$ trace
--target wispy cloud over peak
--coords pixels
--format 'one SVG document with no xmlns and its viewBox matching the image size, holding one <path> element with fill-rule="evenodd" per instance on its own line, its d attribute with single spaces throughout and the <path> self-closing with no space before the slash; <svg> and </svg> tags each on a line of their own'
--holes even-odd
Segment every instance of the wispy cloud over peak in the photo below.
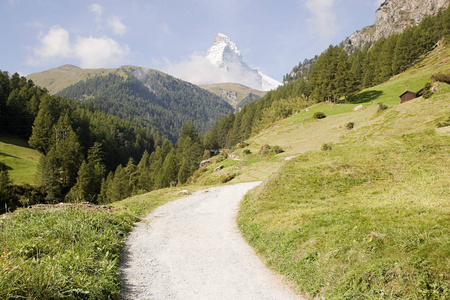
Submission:
<svg viewBox="0 0 450 300">
<path fill-rule="evenodd" d="M 306 0 L 305 5 L 308 10 L 312 13 L 312 17 L 310 20 L 318 29 L 320 35 L 324 37 L 330 37 L 336 33 L 336 17 L 333 6 L 334 6 L 334 0 Z"/>
</svg>

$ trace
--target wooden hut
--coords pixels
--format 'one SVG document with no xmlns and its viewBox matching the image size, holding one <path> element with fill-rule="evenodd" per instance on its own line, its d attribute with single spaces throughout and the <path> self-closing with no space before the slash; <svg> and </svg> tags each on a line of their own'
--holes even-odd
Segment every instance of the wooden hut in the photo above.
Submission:
<svg viewBox="0 0 450 300">
<path fill-rule="evenodd" d="M 417 93 L 409 91 L 404 92 L 403 94 L 399 96 L 400 98 L 400 103 L 403 103 L 409 101 L 418 97 L 422 96 L 423 92 L 423 89 Z"/>
</svg>

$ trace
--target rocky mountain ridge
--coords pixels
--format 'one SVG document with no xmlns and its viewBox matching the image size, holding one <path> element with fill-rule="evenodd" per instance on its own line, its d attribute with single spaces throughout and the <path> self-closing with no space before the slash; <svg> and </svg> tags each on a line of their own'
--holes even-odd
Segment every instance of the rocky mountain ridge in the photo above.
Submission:
<svg viewBox="0 0 450 300">
<path fill-rule="evenodd" d="M 219 84 L 200 85 L 200 87 L 205 89 L 223 98 L 227 102 L 234 108 L 238 110 L 246 104 L 257 100 L 264 96 L 267 93 L 263 91 L 259 91 L 237 83 L 217 83 Z"/>
<path fill-rule="evenodd" d="M 375 14 L 376 16 L 376 20 L 374 24 L 357 31 L 351 35 L 345 40 L 344 45 L 347 50 L 351 51 L 356 48 L 363 48 L 382 37 L 386 37 L 393 34 L 402 32 L 406 28 L 410 26 L 419 24 L 427 15 L 436 15 L 441 8 L 446 8 L 450 5 L 450 0 L 386 0 L 380 5 Z"/>
</svg>

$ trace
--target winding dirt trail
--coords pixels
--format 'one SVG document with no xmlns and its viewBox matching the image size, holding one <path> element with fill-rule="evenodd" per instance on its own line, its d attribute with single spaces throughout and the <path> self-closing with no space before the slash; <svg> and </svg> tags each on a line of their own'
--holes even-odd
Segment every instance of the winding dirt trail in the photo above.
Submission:
<svg viewBox="0 0 450 300">
<path fill-rule="evenodd" d="M 142 222 L 135 227 L 128 238 L 122 264 L 123 299 L 184 299 L 216 299 L 250 300 L 255 299 L 280 299 L 284 300 L 302 299 L 281 282 L 279 277 L 266 268 L 240 234 L 235 221 L 240 201 L 249 190 L 257 186 L 261 182 L 253 182 L 212 188 L 207 190 L 198 192 L 167 204 L 158 208 Z"/>
</svg>

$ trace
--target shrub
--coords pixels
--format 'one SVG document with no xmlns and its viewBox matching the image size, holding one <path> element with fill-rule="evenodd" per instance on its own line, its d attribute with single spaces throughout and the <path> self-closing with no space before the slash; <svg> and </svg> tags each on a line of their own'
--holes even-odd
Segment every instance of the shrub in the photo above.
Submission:
<svg viewBox="0 0 450 300">
<path fill-rule="evenodd" d="M 378 103 L 378 112 L 380 112 L 386 110 L 388 108 L 387 105 L 386 105 L 383 103 Z"/>
<path fill-rule="evenodd" d="M 346 124 L 346 128 L 349 130 L 353 129 L 355 124 L 354 122 L 350 122 Z"/>
<path fill-rule="evenodd" d="M 237 147 L 240 148 L 244 148 L 250 145 L 249 144 L 249 143 L 246 142 L 242 142 L 238 144 Z"/>
<path fill-rule="evenodd" d="M 445 74 L 439 73 L 437 74 L 432 75 L 431 79 L 434 81 L 443 82 L 449 84 L 450 84 L 450 73 Z"/>
<path fill-rule="evenodd" d="M 431 82 L 427 82 L 424 87 L 424 89 L 423 87 L 424 92 L 422 96 L 426 99 L 430 98 L 433 94 L 433 92 L 431 90 Z"/>
<path fill-rule="evenodd" d="M 235 178 L 237 174 L 233 173 L 229 174 L 226 174 L 219 177 L 218 176 L 218 181 L 221 183 L 226 183 L 230 181 Z"/>
<path fill-rule="evenodd" d="M 271 146 L 267 144 L 266 144 L 261 147 L 260 154 L 263 156 L 269 154 L 278 154 L 284 152 L 284 151 L 281 147 L 277 145 L 275 146 Z"/>
<path fill-rule="evenodd" d="M 261 155 L 263 156 L 269 153 L 271 148 L 270 145 L 266 144 L 262 146 L 260 152 Z"/>
<path fill-rule="evenodd" d="M 213 163 L 217 163 L 222 161 L 228 158 L 228 151 L 223 151 L 221 152 L 216 156 L 211 159 L 212 164 Z"/>
<path fill-rule="evenodd" d="M 211 154 L 210 150 L 204 150 L 203 159 L 205 160 L 211 158 Z"/>
<path fill-rule="evenodd" d="M 277 145 L 273 147 L 272 150 L 275 154 L 283 153 L 285 151 L 279 146 Z"/>
<path fill-rule="evenodd" d="M 425 90 L 425 91 L 422 96 L 423 96 L 424 99 L 426 99 L 430 98 L 433 94 L 434 93 L 430 90 Z"/>
<path fill-rule="evenodd" d="M 314 112 L 313 118 L 318 119 L 322 119 L 326 117 L 326 115 L 322 112 L 316 112 L 315 114 Z"/>
<path fill-rule="evenodd" d="M 334 148 L 334 144 L 331 142 L 329 143 L 324 143 L 321 148 L 322 151 L 328 151 L 333 149 Z"/>
<path fill-rule="evenodd" d="M 243 152 L 243 154 L 247 155 L 252 153 L 251 152 L 249 149 L 244 149 Z"/>
</svg>

